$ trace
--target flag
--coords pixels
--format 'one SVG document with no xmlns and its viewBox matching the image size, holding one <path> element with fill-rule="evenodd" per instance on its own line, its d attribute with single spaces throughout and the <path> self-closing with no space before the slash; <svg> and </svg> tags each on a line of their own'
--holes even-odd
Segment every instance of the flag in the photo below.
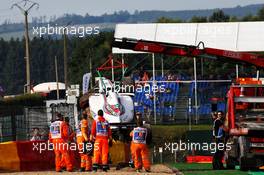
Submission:
<svg viewBox="0 0 264 175">
<path fill-rule="evenodd" d="M 82 90 L 83 88 L 83 94 L 87 93 L 89 88 L 89 82 L 91 77 L 91 73 L 87 73 L 83 75 L 83 85 Z"/>
</svg>

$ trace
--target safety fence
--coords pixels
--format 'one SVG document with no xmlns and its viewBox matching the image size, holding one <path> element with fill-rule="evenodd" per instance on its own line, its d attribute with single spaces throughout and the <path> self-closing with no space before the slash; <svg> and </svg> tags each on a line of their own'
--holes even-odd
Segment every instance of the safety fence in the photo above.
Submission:
<svg viewBox="0 0 264 175">
<path fill-rule="evenodd" d="M 49 126 L 52 120 L 54 120 L 56 112 L 59 112 L 65 116 L 68 116 L 70 120 L 70 124 L 73 128 L 75 125 L 74 116 L 73 105 L 65 105 L 59 104 L 61 105 L 53 105 L 49 107 L 39 106 L 41 107 L 20 107 L 20 110 L 16 110 L 15 111 L 16 107 L 11 107 L 0 115 L 0 142 L 12 141 L 16 141 L 37 140 L 48 140 Z"/>
<path fill-rule="evenodd" d="M 180 140 L 175 140 L 172 142 L 167 141 L 167 142 L 162 145 L 155 145 L 150 149 L 151 157 L 153 163 L 167 163 L 186 162 L 191 163 L 195 162 L 202 163 L 211 163 L 212 161 L 212 157 L 216 148 L 214 145 L 214 141 L 212 137 L 212 131 L 208 130 L 200 130 L 196 131 L 195 130 L 191 131 L 187 131 L 185 135 L 185 137 Z"/>
</svg>

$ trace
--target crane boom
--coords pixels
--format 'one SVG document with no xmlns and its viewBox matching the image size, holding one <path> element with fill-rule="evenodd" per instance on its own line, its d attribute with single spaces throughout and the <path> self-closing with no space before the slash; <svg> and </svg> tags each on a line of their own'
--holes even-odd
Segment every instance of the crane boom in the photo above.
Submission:
<svg viewBox="0 0 264 175">
<path fill-rule="evenodd" d="M 116 47 L 122 49 L 126 49 L 136 51 L 146 52 L 157 53 L 168 55 L 174 55 L 190 57 L 204 57 L 202 56 L 211 57 L 221 57 L 233 60 L 239 62 L 243 62 L 254 65 L 258 67 L 264 68 L 264 58 L 257 54 L 245 52 L 238 52 L 213 48 L 208 48 L 204 47 L 204 43 L 202 42 L 201 42 L 196 46 L 179 44 L 175 44 L 160 42 L 145 40 L 139 40 L 127 38 L 124 38 L 120 39 L 116 38 L 113 43 L 113 47 Z"/>
</svg>

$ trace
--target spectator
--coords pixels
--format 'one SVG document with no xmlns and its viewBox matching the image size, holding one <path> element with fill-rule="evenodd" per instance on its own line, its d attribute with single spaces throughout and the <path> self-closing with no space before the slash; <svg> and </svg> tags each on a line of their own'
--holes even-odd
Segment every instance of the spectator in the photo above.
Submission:
<svg viewBox="0 0 264 175">
<path fill-rule="evenodd" d="M 39 129 L 40 128 L 33 128 L 33 135 L 31 139 L 29 140 L 32 141 L 36 141 L 41 140 L 41 135 Z"/>
<path fill-rule="evenodd" d="M 226 138 L 224 127 L 224 119 L 223 112 L 218 110 L 217 117 L 214 121 L 213 126 L 213 135 L 215 139 L 217 145 L 226 143 L 225 142 L 225 138 Z M 224 156 L 224 150 L 220 149 L 217 148 L 217 149 L 213 157 L 213 163 L 212 161 L 213 167 L 213 169 L 224 169 L 224 167 L 222 161 L 222 160 Z"/>
</svg>

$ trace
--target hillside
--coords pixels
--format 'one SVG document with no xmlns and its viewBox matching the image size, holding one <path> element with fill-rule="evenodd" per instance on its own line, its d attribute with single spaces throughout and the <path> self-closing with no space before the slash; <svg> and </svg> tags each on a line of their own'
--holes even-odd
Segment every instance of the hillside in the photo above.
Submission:
<svg viewBox="0 0 264 175">
<path fill-rule="evenodd" d="M 159 11 L 155 10 L 151 11 L 135 11 L 134 14 L 129 14 L 127 11 L 123 11 L 117 12 L 113 14 L 105 14 L 101 16 L 91 16 L 87 14 L 86 16 L 74 15 L 66 15 L 55 20 L 55 22 L 59 24 L 61 23 L 65 23 L 65 21 L 73 21 L 78 24 L 99 23 L 132 23 L 151 22 L 155 22 L 158 18 L 162 17 L 171 18 L 176 18 L 181 20 L 186 21 L 190 20 L 193 16 L 203 16 L 207 17 L 211 16 L 216 9 L 208 9 L 206 10 L 194 10 L 172 11 Z M 239 6 L 232 8 L 224 8 L 222 9 L 224 13 L 231 16 L 235 16 L 239 18 L 243 17 L 249 14 L 256 15 L 256 14 L 264 5 L 264 4 L 256 4 L 258 5 Z"/>
<path fill-rule="evenodd" d="M 71 36 L 68 40 L 68 76 L 70 84 L 81 84 L 83 74 L 87 72 L 90 65 L 90 58 L 92 62 L 93 75 L 96 76 L 96 68 L 105 62 L 108 55 L 111 51 L 111 44 L 113 40 L 113 32 L 108 30 L 109 31 L 103 31 L 98 35 L 93 35 L 85 37 Z M 25 78 L 25 65 L 24 54 L 25 56 L 24 40 L 15 39 L 16 37 L 23 35 L 23 31 L 14 32 L 10 33 L 3 33 L 6 37 L 10 36 L 14 37 L 9 40 L 0 39 L 0 85 L 4 91 L 4 95 L 9 95 L 23 93 L 23 88 L 26 81 Z M 31 39 L 30 44 L 31 68 L 31 74 L 32 86 L 44 82 L 55 81 L 54 57 L 57 56 L 58 60 L 58 65 L 59 81 L 63 81 L 64 77 L 63 50 L 63 39 L 59 36 L 48 35 L 43 37 L 35 37 Z M 235 65 L 231 62 L 225 62 L 214 60 L 206 57 L 203 61 L 203 78 L 228 79 L 233 79 L 235 76 Z M 164 61 L 164 69 L 167 70 L 166 73 L 178 74 L 191 78 L 193 74 L 193 66 L 192 59 L 180 58 L 176 56 L 172 57 L 165 56 Z M 125 62 L 128 62 L 129 66 L 126 76 L 128 76 L 142 69 L 152 71 L 152 63 L 149 56 L 144 54 L 135 55 L 125 55 Z M 220 9 L 207 18 L 198 18 L 189 20 L 193 22 L 197 21 L 204 22 L 224 22 L 233 21 L 233 17 L 225 14 Z M 264 21 L 264 7 L 256 13 L 257 15 L 244 17 L 236 20 L 243 21 Z M 247 66 L 247 69 L 243 68 L 240 75 L 246 77 L 249 75 L 255 75 L 256 71 L 254 67 Z M 178 20 L 171 18 L 162 18 L 161 22 L 173 22 Z M 111 28 L 111 24 L 113 29 L 114 23 L 100 23 L 107 29 Z M 157 55 L 157 66 L 161 64 L 160 59 L 160 55 Z M 111 73 L 106 71 L 103 76 L 109 77 Z M 202 61 L 197 61 L 197 67 L 200 68 Z M 198 72 L 199 76 L 201 72 L 199 68 Z M 117 75 L 121 75 L 121 73 L 117 71 Z M 115 76 L 118 80 L 121 77 Z M 261 71 L 260 75 L 263 75 L 263 71 Z"/>
<path fill-rule="evenodd" d="M 113 14 L 104 14 L 100 16 L 92 16 L 88 14 L 88 13 L 84 16 L 73 14 L 66 14 L 59 18 L 55 18 L 48 23 L 53 24 L 64 25 L 70 21 L 75 25 L 95 25 L 104 26 L 105 23 L 109 24 L 107 29 L 114 29 L 114 24 L 119 23 L 143 23 L 154 22 L 158 19 L 162 17 L 177 19 L 184 21 L 188 21 L 194 16 L 198 16 L 207 17 L 211 16 L 216 9 L 209 9 L 205 10 L 194 10 L 172 11 L 135 11 L 132 15 L 126 11 L 120 11 Z M 222 9 L 224 13 L 230 16 L 235 16 L 239 19 L 250 14 L 254 16 L 264 5 L 264 4 L 258 4 L 254 5 L 243 6 L 243 7 L 239 6 L 232 8 L 224 8 Z M 12 37 L 19 37 L 23 36 L 24 26 L 21 22 L 17 24 L 4 24 L 0 25 L 0 38 L 9 39 Z M 42 26 L 47 24 L 44 17 L 37 18 L 32 18 L 32 23 L 30 24 L 30 28 L 33 28 L 33 26 Z M 106 27 L 100 27 L 104 30 Z"/>
</svg>

